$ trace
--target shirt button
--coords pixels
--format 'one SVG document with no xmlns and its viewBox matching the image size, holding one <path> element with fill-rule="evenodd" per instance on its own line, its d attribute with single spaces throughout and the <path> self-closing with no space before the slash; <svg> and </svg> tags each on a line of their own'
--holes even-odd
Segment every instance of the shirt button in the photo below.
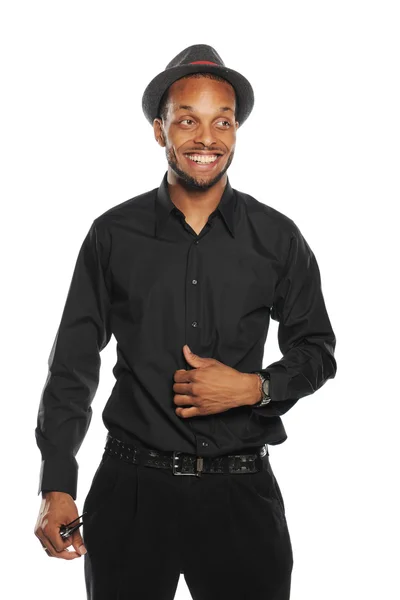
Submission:
<svg viewBox="0 0 400 600">
<path fill-rule="evenodd" d="M 197 280 L 195 279 L 193 279 L 192 282 L 192 284 L 196 285 L 197 284 Z"/>
<path fill-rule="evenodd" d="M 197 245 L 199 243 L 198 239 L 197 241 L 196 239 L 194 243 Z"/>
<path fill-rule="evenodd" d="M 198 324 L 195 320 L 193 323 L 192 321 L 192 326 L 195 327 L 197 327 Z"/>
<path fill-rule="evenodd" d="M 202 444 L 203 447 L 207 447 L 209 445 L 208 442 L 203 441 Z"/>
</svg>

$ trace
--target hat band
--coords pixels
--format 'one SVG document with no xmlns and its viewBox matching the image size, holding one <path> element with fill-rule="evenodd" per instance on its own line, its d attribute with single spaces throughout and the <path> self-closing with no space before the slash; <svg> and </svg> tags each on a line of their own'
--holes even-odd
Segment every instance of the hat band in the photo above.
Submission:
<svg viewBox="0 0 400 600">
<path fill-rule="evenodd" d="M 209 61 L 203 61 L 199 60 L 201 61 L 195 61 L 188 63 L 191 64 L 207 64 L 219 66 L 217 63 Z"/>
</svg>

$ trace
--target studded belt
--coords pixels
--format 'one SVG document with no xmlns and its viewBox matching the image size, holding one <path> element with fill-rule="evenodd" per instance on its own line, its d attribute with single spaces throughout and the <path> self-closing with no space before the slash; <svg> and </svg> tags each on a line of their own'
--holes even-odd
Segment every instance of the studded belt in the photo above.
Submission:
<svg viewBox="0 0 400 600">
<path fill-rule="evenodd" d="M 262 458 L 269 455 L 267 444 L 239 454 L 232 454 L 215 457 L 202 457 L 181 451 L 162 451 L 154 449 L 140 447 L 140 448 L 117 439 L 108 433 L 105 448 L 106 453 L 127 462 L 151 467 L 171 469 L 174 475 L 190 475 L 201 476 L 203 472 L 208 474 L 229 473 L 235 474 L 242 473 L 253 473 L 262 469 Z"/>
</svg>

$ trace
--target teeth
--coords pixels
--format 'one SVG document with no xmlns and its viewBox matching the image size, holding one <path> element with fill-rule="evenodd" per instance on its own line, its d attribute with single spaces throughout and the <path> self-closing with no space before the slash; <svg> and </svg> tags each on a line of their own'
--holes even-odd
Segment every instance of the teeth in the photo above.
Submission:
<svg viewBox="0 0 400 600">
<path fill-rule="evenodd" d="M 195 162 L 206 163 L 210 163 L 215 161 L 218 157 L 218 155 L 209 155 L 205 156 L 199 155 L 187 155 L 189 158 Z"/>
</svg>

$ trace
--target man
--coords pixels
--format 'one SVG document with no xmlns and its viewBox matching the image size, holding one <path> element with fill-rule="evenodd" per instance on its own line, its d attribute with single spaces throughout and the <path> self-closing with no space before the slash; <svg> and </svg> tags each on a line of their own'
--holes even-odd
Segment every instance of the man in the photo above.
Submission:
<svg viewBox="0 0 400 600">
<path fill-rule="evenodd" d="M 93 221 L 79 254 L 58 332 L 49 359 L 49 372 L 40 402 L 36 438 L 43 457 L 39 489 L 43 497 L 35 532 L 48 555 L 72 560 L 84 553 L 87 598 L 96 599 L 173 599 L 181 572 L 195 600 L 285 600 L 289 599 L 293 556 L 282 494 L 270 464 L 268 446 L 284 442 L 287 437 L 281 418 L 302 397 L 314 392 L 336 374 L 335 338 L 325 306 L 316 258 L 294 221 L 278 211 L 231 186 L 226 173 L 235 153 L 236 132 L 253 109 L 254 97 L 251 85 L 240 73 L 226 67 L 215 50 L 207 45 L 193 45 L 179 53 L 148 85 L 142 99 L 143 112 L 152 125 L 156 142 L 165 149 L 168 167 L 160 186 L 111 208 Z M 117 343 L 116 383 L 102 415 L 108 432 L 105 450 L 83 506 L 83 539 L 79 528 L 64 541 L 59 528 L 79 518 L 76 506 L 78 465 L 75 458 L 90 424 L 92 403 L 99 381 L 100 353 L 114 333 Z M 270 316 L 279 322 L 278 339 L 283 356 L 263 370 L 261 366 Z"/>
</svg>

